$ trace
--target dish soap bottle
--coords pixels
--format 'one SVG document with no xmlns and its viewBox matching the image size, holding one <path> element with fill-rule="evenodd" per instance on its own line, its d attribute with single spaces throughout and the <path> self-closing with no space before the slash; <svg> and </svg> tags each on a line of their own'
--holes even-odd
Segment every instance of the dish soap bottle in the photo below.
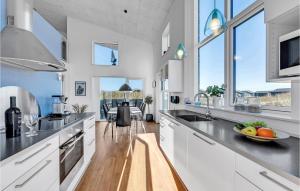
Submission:
<svg viewBox="0 0 300 191">
<path fill-rule="evenodd" d="M 5 119 L 6 133 L 6 137 L 9 138 L 16 137 L 21 135 L 21 126 L 22 120 L 21 113 L 20 109 L 16 107 L 16 97 L 12 96 L 10 98 L 10 108 L 5 111 Z"/>
</svg>

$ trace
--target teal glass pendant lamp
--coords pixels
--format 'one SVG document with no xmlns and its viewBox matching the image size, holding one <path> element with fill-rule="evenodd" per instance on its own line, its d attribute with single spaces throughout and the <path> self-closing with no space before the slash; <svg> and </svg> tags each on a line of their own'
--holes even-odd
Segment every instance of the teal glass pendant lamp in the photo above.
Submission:
<svg viewBox="0 0 300 191">
<path fill-rule="evenodd" d="M 177 47 L 175 58 L 181 60 L 184 58 L 186 53 L 185 48 L 183 43 L 181 43 L 178 45 L 178 49 Z"/>
<path fill-rule="evenodd" d="M 216 0 L 214 0 L 214 8 L 208 17 L 205 25 L 204 32 L 205 35 L 208 36 L 212 34 L 217 35 L 220 30 L 225 29 L 226 29 L 226 20 L 224 16 L 216 7 Z"/>
</svg>

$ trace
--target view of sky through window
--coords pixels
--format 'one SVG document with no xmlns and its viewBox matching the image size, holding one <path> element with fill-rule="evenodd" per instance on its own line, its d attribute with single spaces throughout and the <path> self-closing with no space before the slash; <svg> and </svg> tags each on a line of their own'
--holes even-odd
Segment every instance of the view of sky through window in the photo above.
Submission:
<svg viewBox="0 0 300 191">
<path fill-rule="evenodd" d="M 274 83 L 266 82 L 266 27 L 264 23 L 264 12 L 262 11 L 245 22 L 241 24 L 234 28 L 234 50 L 235 78 L 234 82 L 237 93 L 243 91 L 249 91 L 254 96 L 258 96 L 263 95 L 270 96 L 287 95 L 283 98 L 287 100 L 281 105 L 288 106 L 290 103 L 290 83 Z M 266 103 L 266 105 L 271 104 L 273 103 Z M 276 105 L 280 105 L 278 102 Z"/>
<path fill-rule="evenodd" d="M 118 65 L 119 63 L 118 46 L 117 44 L 101 43 L 95 43 L 94 46 L 94 64 L 97 65 L 104 65 L 111 66 Z"/>
<path fill-rule="evenodd" d="M 210 42 L 199 49 L 199 89 L 204 91 L 206 90 L 208 86 L 217 85 L 220 87 L 224 84 L 224 34 L 222 34 Z"/>
<path fill-rule="evenodd" d="M 233 17 L 240 13 L 242 11 L 250 5 L 256 1 L 254 0 L 231 0 L 232 7 L 231 12 L 231 16 Z"/>
</svg>

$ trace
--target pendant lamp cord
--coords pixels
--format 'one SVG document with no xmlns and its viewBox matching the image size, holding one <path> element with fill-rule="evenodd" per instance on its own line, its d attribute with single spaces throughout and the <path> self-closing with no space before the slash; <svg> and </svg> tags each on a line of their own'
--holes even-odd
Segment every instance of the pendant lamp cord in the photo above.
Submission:
<svg viewBox="0 0 300 191">
<path fill-rule="evenodd" d="M 216 0 L 214 0 L 214 10 L 216 7 Z"/>
</svg>

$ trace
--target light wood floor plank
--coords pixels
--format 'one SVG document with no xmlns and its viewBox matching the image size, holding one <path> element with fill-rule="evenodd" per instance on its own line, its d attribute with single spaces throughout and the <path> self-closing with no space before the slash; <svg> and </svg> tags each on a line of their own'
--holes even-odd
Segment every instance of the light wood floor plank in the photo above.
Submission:
<svg viewBox="0 0 300 191">
<path fill-rule="evenodd" d="M 158 131 L 158 125 L 154 123 L 145 123 L 147 134 L 144 134 L 141 127 L 138 128 L 138 136 L 135 136 L 135 129 L 132 129 L 133 137 L 133 151 L 132 156 L 129 149 L 129 137 L 125 128 L 118 129 L 118 144 L 111 137 L 111 128 L 106 132 L 105 136 L 103 135 L 106 124 L 105 122 L 96 122 L 96 151 L 89 166 L 86 171 L 79 184 L 76 191 L 157 191 L 177 191 L 186 190 L 180 179 L 171 167 L 161 152 L 157 143 Z"/>
</svg>

